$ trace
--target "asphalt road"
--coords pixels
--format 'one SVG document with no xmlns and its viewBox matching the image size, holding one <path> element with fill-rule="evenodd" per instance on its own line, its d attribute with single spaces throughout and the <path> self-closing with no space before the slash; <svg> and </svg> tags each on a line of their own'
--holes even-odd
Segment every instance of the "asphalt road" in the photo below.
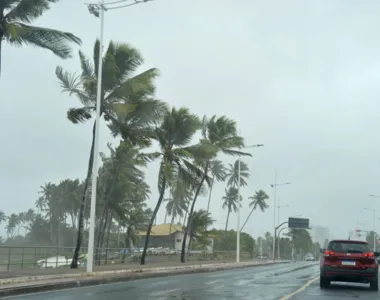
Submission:
<svg viewBox="0 0 380 300">
<path fill-rule="evenodd" d="M 146 279 L 128 282 L 80 288 L 22 296 L 10 297 L 6 299 L 35 300 L 70 300 L 74 299 L 109 300 L 216 300 L 312 300 L 320 299 L 329 300 L 346 300 L 351 298 L 367 300 L 378 299 L 378 293 L 369 291 L 367 285 L 365 288 L 351 285 L 333 285 L 329 290 L 320 290 L 318 280 L 314 281 L 318 275 L 318 264 L 302 262 L 288 264 L 239 269 L 218 272 L 175 276 L 162 278 Z M 304 266 L 310 266 L 306 268 L 294 270 Z M 291 297 L 286 297 L 295 294 Z"/>
<path fill-rule="evenodd" d="M 317 279 L 313 282 L 302 291 L 301 291 L 294 296 L 288 299 L 291 300 L 321 300 L 319 299 L 328 300 L 347 300 L 351 299 L 360 300 L 378 300 L 380 297 L 380 292 L 371 291 L 369 288 L 369 284 L 340 283 L 332 282 L 329 288 L 321 290 L 319 286 L 319 267 L 314 268 L 309 270 L 310 271 L 315 270 L 314 275 Z"/>
</svg>

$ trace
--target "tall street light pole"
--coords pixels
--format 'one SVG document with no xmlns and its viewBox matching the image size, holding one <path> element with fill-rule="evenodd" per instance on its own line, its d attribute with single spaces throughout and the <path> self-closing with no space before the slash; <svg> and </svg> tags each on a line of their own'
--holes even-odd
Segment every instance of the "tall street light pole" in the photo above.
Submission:
<svg viewBox="0 0 380 300">
<path fill-rule="evenodd" d="M 373 250 L 375 253 L 376 249 L 376 226 L 375 228 L 376 222 L 376 210 L 374 209 L 367 208 L 363 208 L 363 210 L 371 211 L 373 214 Z"/>
<path fill-rule="evenodd" d="M 371 211 L 372 211 L 373 215 L 373 250 L 375 253 L 376 249 L 376 203 L 374 198 L 373 205 L 373 209 L 365 209 Z M 373 194 L 369 194 L 370 197 L 376 198 L 380 198 L 380 196 L 378 195 Z"/>
<path fill-rule="evenodd" d="M 277 208 L 277 223 L 279 226 L 280 222 L 280 209 L 282 208 L 286 208 L 291 206 L 287 205 L 281 205 L 283 206 L 278 205 Z M 278 232 L 277 245 L 277 256 L 280 260 L 280 235 L 281 229 L 279 233 Z"/>
<path fill-rule="evenodd" d="M 273 189 L 274 204 L 273 209 L 273 242 L 272 246 L 273 248 L 272 250 L 273 260 L 275 260 L 276 239 L 276 211 L 277 207 L 276 194 L 277 186 L 287 185 L 291 184 L 291 182 L 277 183 L 277 172 L 275 172 L 274 181 L 274 183 L 270 185 Z"/>
<path fill-rule="evenodd" d="M 277 205 L 277 225 L 281 224 L 280 223 L 280 209 L 285 208 L 287 208 L 291 206 L 289 205 Z"/>
<path fill-rule="evenodd" d="M 98 72 L 96 108 L 95 131 L 93 157 L 93 166 L 92 170 L 91 191 L 90 221 L 89 236 L 88 245 L 87 272 L 93 272 L 94 247 L 95 231 L 96 202 L 98 161 L 99 145 L 100 114 L 101 112 L 101 95 L 102 79 L 103 57 L 103 43 L 104 21 L 104 10 L 105 12 L 104 0 L 101 0 L 98 5 L 89 5 L 89 11 L 96 16 L 98 12 L 100 16 L 100 28 L 99 51 Z"/>
<path fill-rule="evenodd" d="M 107 6 L 107 4 L 104 0 L 100 0 L 98 4 L 86 4 L 90 14 L 100 18 L 99 55 L 97 81 L 96 117 L 95 120 L 95 129 L 93 157 L 93 162 L 91 186 L 91 196 L 90 217 L 89 224 L 90 222 L 89 233 L 87 266 L 86 271 L 90 273 L 93 271 L 94 250 L 95 230 L 96 203 L 97 191 L 97 182 L 99 147 L 99 132 L 100 126 L 101 104 L 102 79 L 103 59 L 103 44 L 104 22 L 104 12 L 110 9 L 118 9 L 153 0 L 134 0 L 133 3 L 129 3 L 130 0 L 109 2 L 109 5 L 119 4 L 119 6 Z"/>
<path fill-rule="evenodd" d="M 241 205 L 240 201 L 241 195 L 240 190 L 241 176 L 240 178 L 241 160 L 239 155 L 238 162 L 238 187 L 237 185 L 238 193 L 238 202 L 237 221 L 237 231 L 236 250 L 236 263 L 239 263 L 240 261 L 240 205 Z M 243 149 L 259 147 L 263 147 L 265 145 L 261 144 L 258 144 L 254 145 L 242 147 Z"/>
</svg>

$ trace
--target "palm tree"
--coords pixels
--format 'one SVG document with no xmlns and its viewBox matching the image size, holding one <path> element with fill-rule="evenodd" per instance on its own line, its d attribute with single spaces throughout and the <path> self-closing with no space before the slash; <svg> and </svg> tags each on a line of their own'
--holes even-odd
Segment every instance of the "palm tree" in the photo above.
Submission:
<svg viewBox="0 0 380 300">
<path fill-rule="evenodd" d="M 166 211 L 168 215 L 172 217 L 171 219 L 169 231 L 169 237 L 172 231 L 172 226 L 174 222 L 175 218 L 179 217 L 182 218 L 187 211 L 190 202 L 192 198 L 192 194 L 191 186 L 187 183 L 181 180 L 176 177 L 173 183 L 172 182 L 170 187 L 171 191 L 171 197 L 168 201 L 166 207 Z"/>
<path fill-rule="evenodd" d="M 218 160 L 215 159 L 210 162 L 210 169 L 212 176 L 211 184 L 209 190 L 209 196 L 207 208 L 207 212 L 209 212 L 210 202 L 211 204 L 211 198 L 214 182 L 215 180 L 220 181 L 224 181 L 226 177 L 227 173 L 226 174 L 226 169 L 223 163 L 219 160 Z"/>
<path fill-rule="evenodd" d="M 158 75 L 158 70 L 154 68 L 149 69 L 139 74 L 133 75 L 143 63 L 143 58 L 136 49 L 126 44 L 118 44 L 111 41 L 103 59 L 102 90 L 101 100 L 102 106 L 100 114 L 107 121 L 112 121 L 109 127 L 114 135 L 121 134 L 125 141 L 136 143 L 142 140 L 148 144 L 146 128 L 160 116 L 165 107 L 162 102 L 151 98 L 155 91 L 154 80 Z M 76 96 L 81 103 L 81 107 L 69 109 L 67 115 L 69 120 L 75 124 L 84 122 L 92 118 L 92 113 L 96 111 L 98 60 L 100 43 L 97 39 L 94 48 L 93 63 L 79 50 L 79 58 L 82 70 L 81 75 L 71 74 L 59 67 L 56 68 L 56 76 L 60 80 L 63 91 Z M 81 246 L 86 195 L 91 175 L 93 160 L 93 153 L 95 137 L 95 121 L 92 132 L 92 140 L 87 171 L 78 220 L 78 235 L 71 268 L 77 268 L 79 252 Z"/>
<path fill-rule="evenodd" d="M 225 230 L 226 232 L 228 228 L 228 223 L 230 214 L 232 211 L 237 212 L 238 208 L 238 204 L 239 205 L 241 206 L 242 196 L 240 196 L 240 202 L 239 200 L 238 193 L 239 193 L 237 188 L 233 187 L 229 187 L 228 191 L 226 188 L 225 193 L 225 197 L 224 195 L 222 199 L 224 200 L 223 207 L 223 208 L 227 208 L 228 214 L 227 212 L 227 216 Z"/>
<path fill-rule="evenodd" d="M 19 224 L 19 218 L 17 214 L 13 213 L 7 218 L 6 232 L 8 237 L 9 238 L 7 239 L 12 238 L 15 236 L 15 231 L 17 227 Z"/>
<path fill-rule="evenodd" d="M 179 108 L 178 110 L 172 107 L 172 110 L 168 111 L 164 117 L 161 125 L 154 130 L 155 138 L 158 142 L 161 150 L 160 152 L 152 153 L 149 157 L 161 159 L 158 177 L 158 183 L 159 197 L 151 218 L 146 235 L 144 248 L 141 259 L 141 265 L 145 264 L 145 258 L 152 226 L 162 202 L 164 198 L 164 194 L 167 187 L 173 181 L 174 175 L 190 184 L 194 181 L 196 177 L 203 177 L 203 171 L 190 161 L 198 155 L 207 155 L 210 151 L 208 146 L 203 144 L 192 146 L 188 146 L 197 131 L 201 128 L 201 123 L 199 119 L 196 115 L 190 113 L 187 108 Z"/>
<path fill-rule="evenodd" d="M 4 212 L 2 211 L 0 211 L 0 225 L 3 221 L 4 223 L 7 219 L 7 218 Z"/>
<path fill-rule="evenodd" d="M 46 11 L 50 9 L 50 3 L 54 3 L 59 0 L 40 0 L 36 1 L 24 0 L 0 0 L 0 73 L 1 71 L 1 44 L 3 40 L 5 40 L 12 45 L 17 46 L 30 45 L 50 50 L 52 52 L 56 55 L 64 59 L 70 57 L 71 51 L 70 43 L 81 44 L 81 40 L 71 33 L 56 30 L 42 27 L 30 26 L 29 24 L 43 15 Z"/>
<path fill-rule="evenodd" d="M 201 209 L 201 210 L 193 212 L 193 216 L 190 224 L 189 233 L 189 238 L 188 251 L 190 251 L 191 247 L 191 242 L 193 241 L 197 241 L 197 243 L 203 245 L 207 245 L 209 244 L 207 228 L 212 225 L 214 221 L 212 218 L 210 213 L 209 213 L 205 210 Z"/>
<path fill-rule="evenodd" d="M 218 117 L 215 115 L 209 119 L 205 116 L 202 122 L 202 138 L 201 143 L 204 143 L 214 147 L 215 151 L 213 155 L 198 157 L 197 162 L 203 169 L 204 175 L 199 181 L 191 206 L 188 219 L 188 225 L 190 224 L 196 201 L 201 190 L 204 186 L 205 180 L 211 187 L 211 183 L 208 179 L 211 162 L 214 160 L 218 152 L 221 152 L 228 155 L 251 155 L 234 149 L 235 148 L 240 148 L 244 146 L 243 138 L 237 135 L 236 122 L 224 116 Z M 181 258 L 181 262 L 185 262 L 185 253 L 187 234 L 187 229 L 190 226 L 186 226 L 182 245 Z M 209 193 L 209 198 L 212 196 Z"/>
<path fill-rule="evenodd" d="M 60 245 L 63 229 L 62 227 L 65 213 L 65 205 L 64 200 L 57 185 L 49 182 L 42 186 L 39 192 L 40 196 L 36 202 L 36 206 L 41 212 L 45 213 L 44 217 L 47 219 L 50 225 L 50 237 L 52 245 Z"/>
<path fill-rule="evenodd" d="M 250 202 L 249 207 L 251 207 L 251 210 L 249 214 L 240 231 L 242 231 L 244 227 L 248 221 L 252 214 L 254 210 L 256 210 L 258 207 L 263 213 L 269 206 L 266 202 L 269 198 L 265 191 L 261 190 L 258 191 L 256 191 L 254 195 L 249 197 L 249 199 L 252 199 L 251 204 Z"/>
<path fill-rule="evenodd" d="M 101 154 L 103 164 L 99 172 L 99 182 L 98 189 L 99 199 L 97 209 L 100 212 L 97 218 L 97 249 L 102 248 L 105 236 L 107 245 L 109 239 L 113 220 L 117 220 L 118 224 L 127 224 L 128 216 L 132 210 L 136 210 L 149 196 L 149 187 L 144 180 L 144 172 L 138 168 L 146 166 L 147 161 L 142 153 L 140 148 L 134 146 L 129 142 L 121 141 L 118 147 L 114 150 L 109 144 L 108 146 L 111 153 L 109 157 Z"/>
<path fill-rule="evenodd" d="M 227 186 L 231 186 L 236 187 L 238 186 L 239 176 L 239 162 L 237 159 L 234 164 L 229 164 L 229 168 L 226 175 L 228 179 L 227 182 Z M 249 174 L 249 169 L 247 164 L 242 161 L 240 161 L 240 186 L 246 186 L 247 184 L 246 179 L 248 179 L 250 175 Z"/>
</svg>

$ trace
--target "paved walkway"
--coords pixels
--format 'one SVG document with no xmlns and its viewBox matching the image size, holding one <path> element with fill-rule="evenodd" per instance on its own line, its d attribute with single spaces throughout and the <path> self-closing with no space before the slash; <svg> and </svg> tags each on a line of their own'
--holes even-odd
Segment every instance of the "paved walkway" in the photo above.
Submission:
<svg viewBox="0 0 380 300">
<path fill-rule="evenodd" d="M 128 269 L 140 269 L 168 267 L 182 266 L 189 265 L 201 265 L 208 264 L 223 263 L 223 261 L 214 260 L 210 261 L 193 261 L 182 263 L 178 261 L 162 262 L 153 263 L 144 265 L 140 265 L 139 263 L 133 264 L 110 264 L 98 266 L 94 266 L 94 272 L 108 271 Z M 10 271 L 6 271 L 0 272 L 0 279 L 21 277 L 34 276 L 54 275 L 61 274 L 66 274 L 81 273 L 85 272 L 85 268 L 72 269 L 64 267 L 66 268 L 54 268 L 32 269 L 27 269 Z"/>
</svg>

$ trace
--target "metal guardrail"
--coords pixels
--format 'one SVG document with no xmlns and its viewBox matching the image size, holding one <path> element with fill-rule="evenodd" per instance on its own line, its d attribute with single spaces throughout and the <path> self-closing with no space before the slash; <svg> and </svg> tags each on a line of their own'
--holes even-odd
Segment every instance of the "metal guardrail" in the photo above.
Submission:
<svg viewBox="0 0 380 300">
<path fill-rule="evenodd" d="M 56 268 L 70 268 L 74 247 L 31 247 L 9 246 L 0 246 L 0 272 L 6 272 L 18 270 Z M 122 248 L 106 248 L 101 249 L 95 249 L 95 256 L 94 260 L 97 265 L 118 264 L 123 264 L 128 265 L 139 264 L 141 255 L 140 252 L 129 253 L 128 249 Z M 187 260 L 191 262 L 210 261 L 234 261 L 236 257 L 236 251 L 215 251 L 211 253 L 204 251 L 191 251 L 187 255 Z M 180 251 L 164 251 L 157 250 L 153 251 L 148 251 L 146 258 L 147 264 L 163 263 L 170 262 L 176 262 L 180 261 Z M 81 248 L 81 254 L 79 259 L 80 267 L 85 267 L 87 262 L 85 255 L 87 252 L 87 248 Z M 241 252 L 240 256 L 242 260 L 252 259 L 249 253 Z"/>
</svg>

